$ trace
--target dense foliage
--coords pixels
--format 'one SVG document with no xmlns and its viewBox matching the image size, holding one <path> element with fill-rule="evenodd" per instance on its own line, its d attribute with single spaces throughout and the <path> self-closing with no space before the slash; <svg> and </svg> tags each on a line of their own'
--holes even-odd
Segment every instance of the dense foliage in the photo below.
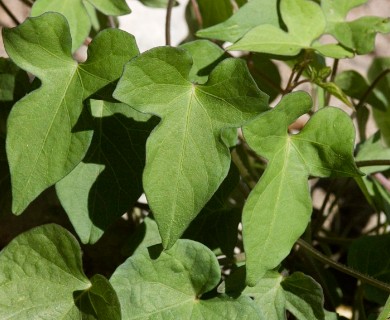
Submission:
<svg viewBox="0 0 390 320">
<path fill-rule="evenodd" d="M 124 0 L 24 0 L 31 7 L 31 16 L 20 24 L 10 9 L 5 11 L 19 25 L 2 30 L 4 46 L 9 58 L 0 58 L 0 292 L 0 319 L 302 319 L 338 319 L 347 309 L 354 319 L 389 319 L 390 305 L 387 299 L 390 290 L 390 57 L 375 58 L 365 76 L 354 70 L 338 71 L 339 62 L 374 52 L 376 33 L 390 33 L 390 18 L 367 16 L 351 21 L 344 19 L 352 8 L 364 4 L 367 0 L 195 0 L 188 3 L 186 16 L 191 34 L 177 47 L 170 46 L 170 14 L 175 0 L 140 0 L 145 5 L 167 10 L 167 45 L 139 53 L 135 37 L 118 29 L 115 16 L 131 13 Z M 88 46 L 87 59 L 81 62 L 76 54 L 81 46 Z M 289 74 L 279 73 L 280 66 L 289 67 Z M 144 193 L 148 203 L 138 200 Z M 327 106 L 334 100 L 340 107 Z"/>
</svg>

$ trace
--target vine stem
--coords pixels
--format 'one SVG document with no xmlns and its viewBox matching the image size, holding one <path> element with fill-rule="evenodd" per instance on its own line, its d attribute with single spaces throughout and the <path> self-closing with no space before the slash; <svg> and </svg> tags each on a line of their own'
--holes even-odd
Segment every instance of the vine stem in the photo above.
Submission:
<svg viewBox="0 0 390 320">
<path fill-rule="evenodd" d="M 363 105 L 370 94 L 374 89 L 379 82 L 389 73 L 390 73 L 390 68 L 386 68 L 388 69 L 383 70 L 375 79 L 372 83 L 367 89 L 364 93 L 356 107 L 356 111 L 357 110 Z"/>
<path fill-rule="evenodd" d="M 2 0 L 0 0 L 0 5 L 6 13 L 12 20 L 16 25 L 19 25 L 20 23 L 18 20 L 9 8 L 4 4 Z"/>
<path fill-rule="evenodd" d="M 355 162 L 358 167 L 378 166 L 386 166 L 390 165 L 390 160 L 364 160 L 360 161 L 357 161 Z"/>
<path fill-rule="evenodd" d="M 298 239 L 297 243 L 300 247 L 308 253 L 314 258 L 328 265 L 333 268 L 351 276 L 360 280 L 365 283 L 390 293 L 390 285 L 386 283 L 369 276 L 362 273 L 333 260 L 323 254 L 313 247 L 308 243 L 302 239 Z"/>
<path fill-rule="evenodd" d="M 172 11 L 175 0 L 168 0 L 166 15 L 165 31 L 166 45 L 169 46 L 171 45 L 171 21 Z"/>
</svg>

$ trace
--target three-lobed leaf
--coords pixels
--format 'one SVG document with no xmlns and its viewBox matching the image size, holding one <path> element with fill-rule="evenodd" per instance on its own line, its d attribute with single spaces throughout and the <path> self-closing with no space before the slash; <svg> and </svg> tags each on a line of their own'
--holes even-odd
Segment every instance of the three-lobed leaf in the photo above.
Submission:
<svg viewBox="0 0 390 320">
<path fill-rule="evenodd" d="M 54 319 L 72 319 L 89 317 L 93 319 L 120 319 L 120 308 L 117 296 L 109 282 L 102 276 L 96 275 L 89 281 L 82 269 L 81 250 L 76 240 L 68 231 L 56 225 L 45 225 L 33 229 L 18 236 L 4 249 L 0 253 L 0 318 L 4 319 L 27 320 L 36 318 L 49 320 Z"/>
<path fill-rule="evenodd" d="M 11 171 L 13 199 L 13 211 L 19 214 L 44 190 L 66 176 L 83 158 L 90 142 L 92 133 L 86 129 L 78 129 L 84 121 L 81 117 L 83 106 L 83 100 L 105 87 L 110 85 L 120 77 L 124 63 L 139 53 L 134 38 L 125 32 L 113 29 L 105 30 L 96 37 L 89 47 L 87 62 L 80 64 L 73 60 L 71 54 L 71 40 L 68 25 L 65 18 L 57 13 L 48 13 L 38 17 L 29 19 L 15 29 L 3 29 L 4 44 L 8 54 L 18 66 L 35 75 L 42 81 L 41 87 L 27 95 L 13 106 L 8 122 L 7 145 L 7 154 Z"/>
<path fill-rule="evenodd" d="M 90 105 L 94 121 L 94 132 L 90 147 L 82 162 L 78 164 L 74 170 L 56 184 L 56 190 L 60 200 L 82 242 L 87 243 L 95 243 L 111 223 L 126 212 L 133 205 L 143 192 L 142 183 L 142 175 L 145 159 L 145 148 L 146 140 L 157 121 L 145 115 L 138 112 L 126 105 L 98 100 L 90 100 Z"/>
<path fill-rule="evenodd" d="M 295 242 L 304 231 L 309 221 L 312 207 L 307 180 L 309 176 L 325 177 L 334 176 L 359 176 L 360 173 L 354 162 L 352 153 L 355 133 L 353 125 L 349 117 L 342 111 L 336 108 L 323 108 L 314 115 L 299 134 L 288 135 L 288 126 L 300 116 L 310 111 L 311 107 L 311 100 L 308 94 L 301 92 L 296 92 L 285 96 L 275 108 L 261 115 L 244 127 L 244 135 L 248 144 L 255 152 L 269 161 L 266 169 L 260 180 L 250 194 L 244 207 L 243 214 L 243 237 L 247 261 L 247 281 L 249 285 L 255 285 L 260 278 L 269 270 L 275 268 L 288 254 Z"/>
<path fill-rule="evenodd" d="M 224 129 L 238 127 L 256 115 L 268 109 L 266 95 L 258 89 L 248 71 L 244 61 L 237 59 L 225 59 L 212 71 L 207 82 L 203 85 L 198 85 L 191 82 L 189 76 L 192 66 L 192 59 L 189 53 L 182 49 L 167 47 L 153 49 L 130 61 L 127 65 L 114 93 L 114 97 L 141 112 L 158 115 L 162 120 L 149 137 L 147 143 L 146 166 L 143 175 L 143 185 L 150 206 L 158 223 L 164 247 L 171 247 L 212 196 L 228 173 L 230 162 L 230 154 L 225 136 L 223 134 Z"/>
<path fill-rule="evenodd" d="M 161 252 L 157 246 L 142 249 L 136 254 L 131 257 L 115 271 L 110 280 L 112 285 L 117 293 L 121 306 L 123 319 L 241 319 L 264 319 L 249 297 L 240 297 L 235 299 L 222 295 L 206 300 L 201 299 L 202 295 L 213 289 L 218 283 L 220 279 L 220 269 L 215 255 L 206 247 L 199 243 L 189 240 L 178 240 L 171 249 Z"/>
</svg>

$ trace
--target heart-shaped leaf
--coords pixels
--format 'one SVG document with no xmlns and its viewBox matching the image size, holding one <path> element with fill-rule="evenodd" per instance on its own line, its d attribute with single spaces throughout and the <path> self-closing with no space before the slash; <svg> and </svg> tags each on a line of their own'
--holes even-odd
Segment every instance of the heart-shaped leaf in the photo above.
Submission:
<svg viewBox="0 0 390 320">
<path fill-rule="evenodd" d="M 125 0 L 49 0 L 36 0 L 32 8 L 31 16 L 38 16 L 47 12 L 58 12 L 65 16 L 68 22 L 72 38 L 72 52 L 76 51 L 88 36 L 92 25 L 91 18 L 88 12 L 88 7 L 92 5 L 100 11 L 107 15 L 122 15 L 130 13 L 130 9 L 127 5 Z"/>
<path fill-rule="evenodd" d="M 5 319 L 26 320 L 39 318 L 48 320 L 57 319 L 120 319 L 120 305 L 115 292 L 109 282 L 102 276 L 96 275 L 89 281 L 82 271 L 81 250 L 76 240 L 68 231 L 56 225 L 44 225 L 24 233 L 17 237 L 4 249 L 0 253 L 0 318 Z"/>
<path fill-rule="evenodd" d="M 94 120 L 94 135 L 88 151 L 82 162 L 78 164 L 74 170 L 56 184 L 57 193 L 75 229 L 83 243 L 95 243 L 110 224 L 127 211 L 143 193 L 142 182 L 142 175 L 145 159 L 145 149 L 146 139 L 158 121 L 138 112 L 126 105 L 117 103 L 111 103 L 103 101 L 91 100 L 90 105 Z M 133 118 L 139 118 L 139 122 Z"/>
<path fill-rule="evenodd" d="M 334 44 L 328 45 L 323 45 L 314 41 L 325 32 L 326 22 L 325 17 L 319 5 L 309 0 L 296 0 L 292 1 L 286 0 L 281 0 L 280 5 L 280 12 L 283 20 L 287 27 L 288 33 L 278 27 L 268 24 L 260 25 L 252 29 L 233 45 L 228 48 L 230 50 L 243 50 L 290 56 L 296 55 L 303 49 L 313 49 L 324 55 L 336 58 L 342 58 L 354 56 L 352 53 Z"/>
<path fill-rule="evenodd" d="M 243 237 L 247 261 L 247 281 L 249 285 L 253 285 L 269 270 L 274 268 L 287 256 L 293 245 L 305 229 L 309 221 L 312 208 L 307 180 L 309 176 L 325 177 L 344 176 L 359 176 L 360 173 L 355 164 L 352 154 L 355 132 L 352 122 L 346 113 L 336 108 L 323 108 L 315 114 L 300 133 L 295 135 L 288 135 L 288 127 L 295 119 L 311 110 L 311 100 L 308 94 L 301 92 L 297 92 L 285 96 L 278 105 L 271 111 L 264 113 L 244 127 L 244 136 L 250 147 L 258 154 L 266 158 L 269 162 L 265 171 L 260 180 L 250 194 L 244 207 L 243 216 Z"/>
<path fill-rule="evenodd" d="M 234 319 L 264 319 L 250 298 L 244 296 L 234 299 L 223 295 L 202 301 L 201 296 L 215 287 L 220 279 L 220 269 L 215 255 L 206 247 L 199 243 L 189 240 L 178 240 L 174 246 L 169 250 L 161 252 L 159 256 L 155 256 L 157 246 L 142 249 L 135 255 L 130 258 L 116 270 L 110 280 L 119 297 L 123 319 L 137 319 Z"/>
<path fill-rule="evenodd" d="M 114 93 L 115 98 L 142 112 L 157 115 L 163 119 L 150 136 L 147 143 L 146 165 L 143 176 L 144 189 L 150 206 L 158 224 L 165 248 L 171 247 L 216 191 L 228 172 L 230 164 L 230 153 L 225 139 L 221 137 L 224 128 L 237 128 L 256 115 L 268 109 L 267 96 L 258 89 L 248 71 L 244 61 L 236 59 L 225 59 L 212 71 L 206 84 L 198 86 L 189 80 L 189 74 L 192 67 L 192 59 L 188 52 L 182 49 L 167 47 L 159 47 L 151 50 L 130 61 L 127 65 Z"/>
<path fill-rule="evenodd" d="M 8 54 L 17 65 L 38 77 L 42 82 L 42 86 L 16 103 L 12 109 L 8 122 L 7 145 L 7 154 L 10 166 L 13 191 L 13 212 L 20 213 L 44 190 L 66 176 L 83 158 L 90 142 L 91 131 L 80 131 L 74 127 L 79 122 L 84 100 L 92 94 L 109 85 L 120 77 L 124 63 L 139 53 L 134 38 L 121 30 L 107 29 L 100 33 L 89 46 L 88 59 L 85 63 L 79 64 L 71 58 L 71 39 L 67 23 L 64 17 L 57 13 L 48 13 L 36 18 L 31 18 L 16 28 L 3 30 L 4 43 Z"/>
</svg>

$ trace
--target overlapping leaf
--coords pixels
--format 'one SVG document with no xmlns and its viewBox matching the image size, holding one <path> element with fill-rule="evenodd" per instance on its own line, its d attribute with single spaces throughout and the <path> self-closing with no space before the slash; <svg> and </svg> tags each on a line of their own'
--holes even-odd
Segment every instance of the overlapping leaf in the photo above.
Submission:
<svg viewBox="0 0 390 320">
<path fill-rule="evenodd" d="M 253 28 L 262 24 L 269 24 L 279 28 L 277 4 L 277 0 L 252 0 L 247 3 L 237 12 L 227 20 L 214 26 L 198 31 L 196 36 L 215 39 L 226 41 L 234 42 L 241 38 L 246 33 Z"/>
<path fill-rule="evenodd" d="M 120 308 L 118 299 L 115 292 L 108 281 L 102 276 L 94 276 L 90 281 L 82 271 L 81 250 L 75 238 L 67 230 L 55 225 L 46 225 L 31 230 L 15 238 L 0 254 L 0 319 L 28 320 L 37 318 L 50 320 L 55 319 L 79 319 L 85 317 L 91 319 L 120 319 Z"/>
<path fill-rule="evenodd" d="M 74 227 L 83 243 L 93 243 L 97 241 L 109 225 L 126 212 L 142 194 L 142 173 L 144 165 L 146 140 L 157 121 L 123 104 L 91 100 L 91 110 L 95 120 L 94 135 L 88 153 L 72 172 L 56 184 L 57 193 Z"/>
<path fill-rule="evenodd" d="M 189 240 L 178 240 L 171 249 L 163 252 L 156 258 L 155 254 L 156 246 L 142 249 L 135 255 L 130 258 L 115 271 L 110 281 L 118 295 L 122 309 L 122 315 L 124 319 L 238 319 L 264 319 L 249 297 L 241 297 L 234 299 L 221 295 L 211 299 L 201 300 L 203 294 L 213 289 L 218 283 L 220 279 L 220 269 L 215 255 L 206 247 L 199 243 Z"/>
<path fill-rule="evenodd" d="M 256 120 L 244 127 L 244 136 L 250 147 L 260 155 L 269 160 L 266 170 L 258 183 L 249 196 L 244 207 L 243 216 L 243 238 L 247 260 L 247 284 L 254 285 L 264 275 L 266 271 L 274 268 L 287 256 L 293 245 L 305 229 L 310 218 L 311 210 L 311 204 L 307 180 L 309 176 L 325 177 L 334 176 L 356 176 L 360 174 L 354 163 L 352 152 L 355 134 L 351 119 L 342 111 L 335 108 L 324 108 L 317 112 L 299 134 L 291 135 L 287 133 L 288 126 L 301 115 L 310 111 L 311 107 L 311 99 L 306 93 L 298 92 L 285 96 L 276 108 L 259 116 Z"/>
<path fill-rule="evenodd" d="M 114 15 L 112 16 L 122 15 L 130 13 L 130 9 L 127 5 L 125 0 L 36 0 L 32 8 L 31 16 L 38 16 L 46 12 L 57 12 L 63 14 L 66 18 L 69 24 L 72 40 L 72 52 L 76 50 L 82 44 L 89 34 L 91 27 L 91 19 L 87 7 L 91 6 L 91 5 L 106 15 Z"/>
<path fill-rule="evenodd" d="M 197 0 L 197 2 L 201 16 L 202 16 L 202 21 L 203 27 L 208 27 L 222 22 L 226 20 L 231 16 L 233 12 L 233 8 L 230 0 L 215 0 L 211 1 L 207 0 Z"/>
<path fill-rule="evenodd" d="M 267 97 L 256 86 L 248 71 L 244 61 L 236 59 L 225 59 L 212 72 L 206 84 L 197 85 L 189 81 L 189 74 L 192 67 L 192 58 L 185 50 L 167 47 L 153 49 L 132 60 L 126 65 L 124 73 L 114 93 L 114 97 L 140 111 L 157 115 L 162 118 L 161 122 L 148 139 L 146 165 L 143 176 L 144 190 L 159 227 L 164 247 L 171 247 L 211 197 L 226 176 L 230 166 L 230 153 L 225 140 L 221 136 L 223 129 L 240 126 L 249 119 L 267 109 Z"/>
<path fill-rule="evenodd" d="M 353 242 L 350 247 L 348 253 L 348 265 L 357 270 L 387 283 L 390 281 L 390 269 L 389 271 L 390 255 L 388 249 L 390 245 L 390 237 L 389 233 L 384 235 L 361 237 Z M 377 288 L 368 285 L 364 285 L 365 293 L 366 298 L 383 305 L 388 297 L 388 293 L 384 292 Z"/>
<path fill-rule="evenodd" d="M 42 86 L 17 102 L 13 108 L 8 121 L 7 154 L 10 166 L 13 189 L 13 211 L 20 214 L 33 199 L 37 197 L 42 191 L 64 177 L 81 161 L 88 147 L 91 137 L 91 131 L 79 131 L 75 126 L 80 120 L 83 99 L 115 81 L 121 74 L 124 63 L 136 55 L 138 51 L 133 37 L 123 31 L 111 29 L 101 32 L 90 45 L 86 62 L 79 65 L 71 58 L 71 40 L 67 23 L 64 17 L 57 13 L 48 13 L 36 18 L 31 18 L 17 28 L 5 30 L 3 32 L 5 47 L 12 60 L 19 66 L 37 76 L 42 82 Z"/>
<path fill-rule="evenodd" d="M 303 49 L 313 49 L 323 55 L 336 58 L 342 58 L 354 56 L 347 50 L 336 44 L 328 44 L 324 45 L 315 41 L 318 38 L 325 32 L 326 22 L 325 17 L 319 5 L 311 1 L 305 0 L 297 0 L 291 1 L 285 0 L 281 0 L 280 7 L 281 16 L 288 29 L 288 33 L 278 27 L 268 24 L 260 25 L 252 29 L 248 32 L 237 42 L 228 48 L 230 50 L 243 50 L 267 53 L 279 55 L 292 56 L 296 55 Z"/>
<path fill-rule="evenodd" d="M 332 35 L 343 45 L 355 51 L 359 54 L 366 54 L 374 50 L 375 42 L 375 37 L 378 32 L 382 33 L 386 33 L 390 32 L 390 18 L 366 16 L 353 21 L 345 21 L 347 13 L 353 8 L 361 5 L 367 2 L 367 0 L 341 0 L 337 1 L 331 0 L 322 0 L 321 5 L 327 21 L 326 32 Z"/>
<path fill-rule="evenodd" d="M 265 314 L 267 320 L 275 320 L 284 319 L 286 310 L 292 313 L 298 319 L 314 319 L 323 320 L 325 316 L 324 309 L 324 301 L 322 289 L 313 279 L 299 272 L 285 278 L 276 272 L 268 272 L 265 277 L 261 279 L 255 287 L 247 287 L 242 293 L 253 297 L 260 310 Z"/>
</svg>

